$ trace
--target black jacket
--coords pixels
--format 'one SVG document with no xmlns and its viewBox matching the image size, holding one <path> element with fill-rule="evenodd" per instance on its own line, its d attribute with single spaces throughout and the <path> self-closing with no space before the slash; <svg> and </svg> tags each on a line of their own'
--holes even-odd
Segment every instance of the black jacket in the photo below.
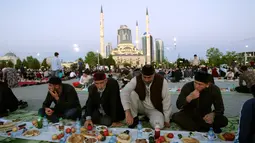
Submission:
<svg viewBox="0 0 255 143">
<path fill-rule="evenodd" d="M 186 111 L 192 112 L 198 116 L 203 117 L 207 114 L 211 112 L 212 112 L 212 105 L 214 105 L 214 111 L 216 115 L 223 115 L 224 113 L 224 106 L 222 97 L 220 89 L 216 86 L 217 85 L 212 84 L 207 88 L 200 92 L 200 97 L 191 101 L 190 103 L 187 103 L 186 98 L 190 93 L 194 91 L 194 81 L 187 83 L 182 87 L 181 92 L 178 97 L 176 104 L 178 109 L 180 109 Z"/>
<path fill-rule="evenodd" d="M 101 103 L 103 108 L 103 109 L 106 114 L 106 115 L 110 116 L 112 121 L 115 122 L 121 121 L 124 120 L 125 116 L 123 107 L 121 103 L 120 95 L 120 91 L 118 82 L 114 79 L 112 78 L 108 78 L 108 79 L 105 90 L 103 92 L 101 97 L 100 98 L 100 94 L 97 90 L 97 88 L 94 84 L 89 87 L 88 92 L 89 90 L 89 95 L 88 99 L 86 103 L 86 112 L 84 118 L 88 117 L 86 116 L 91 116 L 92 118 L 92 115 L 95 110 L 99 110 L 100 106 Z"/>
<path fill-rule="evenodd" d="M 43 108 L 49 108 L 53 102 L 55 103 L 54 112 L 61 114 L 68 110 L 69 109 L 75 108 L 81 111 L 81 107 L 79 99 L 77 93 L 74 88 L 70 85 L 68 84 L 64 84 L 63 82 L 62 87 L 62 92 L 60 96 L 59 95 L 59 99 L 57 102 L 55 99 L 50 93 L 49 91 L 47 95 L 47 96 L 44 102 L 43 103 Z"/>
<path fill-rule="evenodd" d="M 0 82 L 0 115 L 8 112 L 8 110 L 12 112 L 13 111 L 17 110 L 18 108 L 18 100 L 6 83 L 2 82 Z"/>
</svg>

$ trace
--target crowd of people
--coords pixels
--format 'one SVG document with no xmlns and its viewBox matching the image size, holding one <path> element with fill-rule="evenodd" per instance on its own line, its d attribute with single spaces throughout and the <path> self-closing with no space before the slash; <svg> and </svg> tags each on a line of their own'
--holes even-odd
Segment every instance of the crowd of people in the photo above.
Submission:
<svg viewBox="0 0 255 143">
<path fill-rule="evenodd" d="M 99 124 L 109 126 L 123 126 L 121 121 L 125 120 L 129 128 L 134 128 L 140 120 L 148 121 L 153 128 L 157 125 L 161 128 L 167 128 L 171 126 L 171 122 L 176 122 L 183 130 L 204 132 L 209 130 L 212 127 L 217 134 L 223 131 L 220 129 L 228 125 L 228 120 L 224 115 L 224 103 L 222 99 L 222 95 L 219 87 L 214 84 L 213 71 L 206 67 L 195 65 L 189 68 L 178 68 L 166 70 L 160 69 L 156 69 L 151 65 L 146 65 L 141 68 L 131 69 L 123 69 L 119 77 L 115 80 L 110 73 L 107 78 L 105 71 L 91 71 L 78 66 L 78 73 L 70 72 L 75 77 L 79 77 L 77 84 L 70 85 L 62 82 L 60 74 L 63 70 L 58 57 L 59 53 L 54 53 L 55 57 L 52 61 L 53 68 L 51 70 L 51 76 L 48 81 L 48 93 L 42 105 L 38 112 L 39 116 L 45 116 L 52 122 L 58 122 L 60 118 L 70 119 L 75 120 L 79 118 L 86 128 L 88 125 Z M 3 79 L 0 88 L 0 117 L 6 116 L 11 112 L 16 110 L 26 102 L 19 101 L 13 93 L 9 85 L 13 85 L 12 81 L 7 80 L 15 76 L 14 68 L 7 71 L 13 71 L 12 74 L 6 74 L 5 70 L 2 75 Z M 245 102 L 241 111 L 239 134 L 239 143 L 246 143 L 252 141 L 255 130 L 252 128 L 255 123 L 253 116 L 255 113 L 255 97 Z M 246 66 L 242 66 L 238 71 L 240 72 L 239 81 L 240 88 L 244 88 L 255 96 L 255 75 L 253 70 L 249 70 Z M 182 88 L 176 102 L 176 107 L 180 110 L 175 113 L 171 112 L 173 107 L 168 87 L 168 82 L 178 82 L 187 76 L 195 79 L 187 82 Z M 81 105 L 75 88 L 88 88 L 88 98 L 85 105 Z M 226 75 L 226 80 L 234 76 L 230 69 Z M 118 81 L 120 78 L 123 83 L 121 87 Z M 50 105 L 54 103 L 54 108 Z M 193 63 L 199 64 L 198 61 Z M 243 82 L 247 83 L 244 86 Z M 212 105 L 215 108 L 212 110 Z M 83 108 L 85 112 L 83 115 Z"/>
</svg>

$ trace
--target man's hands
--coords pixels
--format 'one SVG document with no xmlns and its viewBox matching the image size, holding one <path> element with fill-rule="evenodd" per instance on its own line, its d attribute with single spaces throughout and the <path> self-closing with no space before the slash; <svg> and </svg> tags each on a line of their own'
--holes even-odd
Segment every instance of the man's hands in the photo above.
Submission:
<svg viewBox="0 0 255 143">
<path fill-rule="evenodd" d="M 164 127 L 169 128 L 170 128 L 170 122 L 164 122 Z"/>
<path fill-rule="evenodd" d="M 126 110 L 125 112 L 126 118 L 126 122 L 128 125 L 132 125 L 134 120 L 132 115 L 130 111 L 131 110 Z"/>
<path fill-rule="evenodd" d="M 84 127 L 87 128 L 89 124 L 90 125 L 93 127 L 93 123 L 92 120 L 86 120 L 84 124 Z"/>
<path fill-rule="evenodd" d="M 49 89 L 49 91 L 52 97 L 53 97 L 57 100 L 59 100 L 59 96 L 57 92 L 53 90 Z"/>
<path fill-rule="evenodd" d="M 216 113 L 212 112 L 208 114 L 203 117 L 203 119 L 206 123 L 211 124 L 213 124 L 214 120 L 215 114 Z"/>
<path fill-rule="evenodd" d="M 194 91 L 190 93 L 191 94 L 186 97 L 187 102 L 191 102 L 191 101 L 200 97 L 200 92 L 199 91 L 195 89 Z"/>
<path fill-rule="evenodd" d="M 45 111 L 46 115 L 51 116 L 52 115 L 54 111 L 50 108 L 45 108 Z"/>
</svg>

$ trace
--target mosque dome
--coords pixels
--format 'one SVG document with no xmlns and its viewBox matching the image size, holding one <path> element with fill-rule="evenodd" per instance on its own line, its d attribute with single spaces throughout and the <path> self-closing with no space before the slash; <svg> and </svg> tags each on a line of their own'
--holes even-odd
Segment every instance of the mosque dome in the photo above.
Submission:
<svg viewBox="0 0 255 143">
<path fill-rule="evenodd" d="M 10 52 L 7 53 L 3 56 L 10 57 L 17 57 L 14 53 Z"/>
</svg>

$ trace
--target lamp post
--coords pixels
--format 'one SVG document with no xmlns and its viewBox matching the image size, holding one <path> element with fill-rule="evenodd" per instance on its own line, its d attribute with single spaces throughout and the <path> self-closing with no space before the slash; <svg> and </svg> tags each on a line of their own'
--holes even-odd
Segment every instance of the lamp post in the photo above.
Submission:
<svg viewBox="0 0 255 143">
<path fill-rule="evenodd" d="M 98 70 L 99 68 L 99 51 L 97 49 L 97 56 L 98 54 L 97 60 Z"/>
<path fill-rule="evenodd" d="M 175 36 L 173 40 L 174 42 L 174 46 L 176 50 L 176 44 L 177 46 L 176 42 L 177 40 Z"/>
<path fill-rule="evenodd" d="M 246 65 L 247 59 L 247 53 L 245 49 L 244 58 L 245 56 L 245 61 L 244 65 Z M 246 45 L 245 47 L 247 50 L 248 46 L 248 45 Z"/>
</svg>

